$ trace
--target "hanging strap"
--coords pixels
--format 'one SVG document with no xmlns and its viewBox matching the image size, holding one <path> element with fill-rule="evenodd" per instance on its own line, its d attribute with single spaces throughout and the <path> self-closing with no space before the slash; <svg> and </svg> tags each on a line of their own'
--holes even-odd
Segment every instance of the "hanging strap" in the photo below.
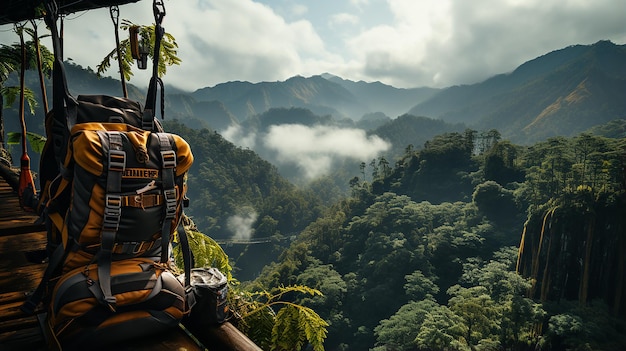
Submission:
<svg viewBox="0 0 626 351">
<path fill-rule="evenodd" d="M 181 251 L 183 256 L 184 274 L 185 280 L 184 280 L 186 311 L 191 311 L 191 308 L 196 304 L 195 295 L 193 291 L 192 287 L 190 283 L 191 279 L 191 268 L 195 266 L 193 255 L 189 243 L 189 239 L 185 228 L 183 222 L 184 215 L 181 210 L 181 219 L 178 224 L 177 231 L 181 247 Z"/>
<path fill-rule="evenodd" d="M 62 171 L 69 140 L 71 126 L 75 123 L 77 104 L 76 100 L 69 94 L 62 57 L 62 46 L 57 25 L 59 17 L 59 9 L 55 0 L 44 0 L 45 12 L 44 20 L 50 29 L 55 59 L 53 66 L 53 109 L 52 114 L 53 122 L 48 136 L 53 142 L 53 151 L 57 168 Z M 48 282 L 57 268 L 61 265 L 66 253 L 66 241 L 64 244 L 56 247 L 49 258 L 48 266 L 44 272 L 42 279 L 36 289 L 27 299 L 21 307 L 22 311 L 28 314 L 32 314 L 42 299 Z M 63 227 L 61 219 L 57 216 L 47 223 L 48 230 L 58 230 Z"/>
<path fill-rule="evenodd" d="M 30 294 L 24 303 L 20 308 L 26 315 L 32 315 L 43 298 L 48 281 L 52 278 L 54 272 L 62 263 L 64 259 L 66 251 L 62 245 L 58 245 L 49 257 L 48 265 L 42 277 L 42 279 L 34 292 Z"/>
<path fill-rule="evenodd" d="M 44 18 L 47 26 L 50 28 L 55 60 L 53 66 L 53 122 L 50 135 L 53 139 L 54 155 L 58 165 L 62 165 L 64 161 L 71 129 L 76 122 L 77 107 L 78 103 L 69 93 L 63 61 L 62 54 L 62 46 L 57 25 L 57 21 L 59 17 L 58 6 L 55 0 L 45 0 L 46 13 Z"/>
<path fill-rule="evenodd" d="M 109 142 L 107 180 L 100 250 L 98 254 L 98 269 L 99 285 L 102 292 L 102 303 L 106 305 L 113 311 L 115 311 L 116 305 L 116 299 L 113 295 L 111 289 L 111 266 L 113 250 L 121 216 L 121 191 L 122 175 L 126 165 L 126 152 L 123 150 L 122 137 L 119 132 L 105 132 Z"/>
<path fill-rule="evenodd" d="M 155 41 L 153 55 L 153 65 L 152 76 L 149 84 L 142 121 L 142 128 L 146 130 L 154 130 L 154 121 L 156 106 L 157 88 L 160 88 L 161 94 L 161 116 L 164 117 L 164 88 L 162 80 L 158 77 L 158 69 L 159 65 L 161 41 L 164 35 L 165 31 L 161 24 L 166 13 L 164 5 L 161 0 L 153 0 L 153 10 L 155 21 Z"/>
</svg>

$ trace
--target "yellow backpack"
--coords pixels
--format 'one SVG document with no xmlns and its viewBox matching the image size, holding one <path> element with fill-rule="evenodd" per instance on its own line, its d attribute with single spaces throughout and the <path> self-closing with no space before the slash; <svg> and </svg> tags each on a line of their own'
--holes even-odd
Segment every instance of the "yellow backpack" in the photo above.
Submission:
<svg viewBox="0 0 626 351">
<path fill-rule="evenodd" d="M 53 72 L 53 110 L 46 118 L 47 143 L 42 153 L 40 168 L 41 197 L 38 208 L 48 229 L 48 265 L 41 282 L 22 307 L 23 312 L 34 313 L 42 301 L 47 315 L 47 322 L 56 342 L 65 349 L 84 349 L 158 332 L 176 326 L 195 304 L 189 278 L 192 258 L 181 222 L 186 195 L 186 175 L 193 162 L 193 156 L 187 142 L 179 136 L 165 132 L 154 115 L 157 85 L 163 86 L 156 74 L 158 60 L 154 60 L 153 76 L 150 82 L 145 108 L 130 99 L 99 95 L 80 95 L 76 98 L 69 94 L 62 61 L 59 57 L 59 42 L 54 1 L 47 1 L 46 21 L 51 30 L 56 59 Z M 170 251 L 174 235 L 178 236 L 185 264 L 185 282 L 176 279 Z M 159 21 L 156 26 L 157 47 L 163 32 Z"/>
</svg>

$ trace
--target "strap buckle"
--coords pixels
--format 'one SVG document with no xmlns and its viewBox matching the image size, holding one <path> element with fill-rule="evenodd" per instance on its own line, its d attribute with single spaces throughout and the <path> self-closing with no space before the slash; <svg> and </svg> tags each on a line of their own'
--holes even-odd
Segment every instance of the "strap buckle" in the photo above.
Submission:
<svg viewBox="0 0 626 351">
<path fill-rule="evenodd" d="M 108 158 L 109 166 L 109 171 L 123 172 L 125 168 L 126 162 L 126 153 L 122 150 L 111 150 L 110 149 Z"/>
<path fill-rule="evenodd" d="M 165 207 L 165 218 L 167 219 L 171 219 L 175 217 L 177 205 L 177 201 L 176 190 L 174 189 L 166 189 L 168 190 L 164 190 Z"/>
<path fill-rule="evenodd" d="M 174 168 L 176 165 L 176 153 L 172 150 L 164 150 L 166 151 L 161 151 L 162 165 L 163 168 Z"/>
<path fill-rule="evenodd" d="M 105 205 L 103 217 L 103 230 L 117 231 L 119 227 L 119 223 L 121 215 L 122 199 L 120 195 L 106 194 L 105 199 Z"/>
</svg>

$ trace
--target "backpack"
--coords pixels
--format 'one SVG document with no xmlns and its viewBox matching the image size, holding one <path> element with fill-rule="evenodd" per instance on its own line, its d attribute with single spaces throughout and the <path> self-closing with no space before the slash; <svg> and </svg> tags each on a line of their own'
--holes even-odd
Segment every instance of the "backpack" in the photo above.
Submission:
<svg viewBox="0 0 626 351">
<path fill-rule="evenodd" d="M 154 113 L 157 79 L 156 70 L 150 84 L 145 108 L 130 99 L 99 95 L 80 95 L 76 98 L 69 94 L 62 61 L 57 55 L 53 73 L 53 110 L 46 118 L 47 141 L 40 161 L 40 178 L 41 196 L 38 207 L 48 232 L 48 266 L 38 287 L 22 306 L 24 312 L 33 313 L 41 301 L 47 308 L 47 326 L 54 341 L 65 349 L 81 349 L 159 332 L 177 325 L 194 304 L 189 278 L 192 258 L 181 219 L 186 198 L 186 175 L 193 162 L 193 156 L 188 143 L 180 136 L 164 132 Z M 170 255 L 172 242 L 176 234 L 182 247 L 185 276 L 183 283 L 176 276 Z M 46 20 L 51 29 L 55 55 L 59 50 L 59 40 L 55 22 L 55 9 L 49 5 Z M 162 33 L 158 22 L 157 31 Z"/>
</svg>

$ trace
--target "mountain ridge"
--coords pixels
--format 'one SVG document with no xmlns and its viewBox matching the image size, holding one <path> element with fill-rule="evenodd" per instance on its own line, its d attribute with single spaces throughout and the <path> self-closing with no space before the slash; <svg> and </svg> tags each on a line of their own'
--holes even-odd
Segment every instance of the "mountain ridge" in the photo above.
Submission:
<svg viewBox="0 0 626 351">
<path fill-rule="evenodd" d="M 451 87 L 443 90 L 427 101 L 416 105 L 408 113 L 416 115 L 424 115 L 453 122 L 462 122 L 473 128 L 482 129 L 499 129 L 504 137 L 520 143 L 527 143 L 558 135 L 571 136 L 595 125 L 605 123 L 613 119 L 626 117 L 626 99 L 621 98 L 618 92 L 626 88 L 626 45 L 617 45 L 607 41 L 600 41 L 592 45 L 576 45 L 554 51 L 522 64 L 511 73 L 498 75 L 477 84 Z M 573 99 L 580 91 L 584 81 L 587 81 L 586 98 Z M 541 119 L 542 123 L 532 123 Z"/>
</svg>

